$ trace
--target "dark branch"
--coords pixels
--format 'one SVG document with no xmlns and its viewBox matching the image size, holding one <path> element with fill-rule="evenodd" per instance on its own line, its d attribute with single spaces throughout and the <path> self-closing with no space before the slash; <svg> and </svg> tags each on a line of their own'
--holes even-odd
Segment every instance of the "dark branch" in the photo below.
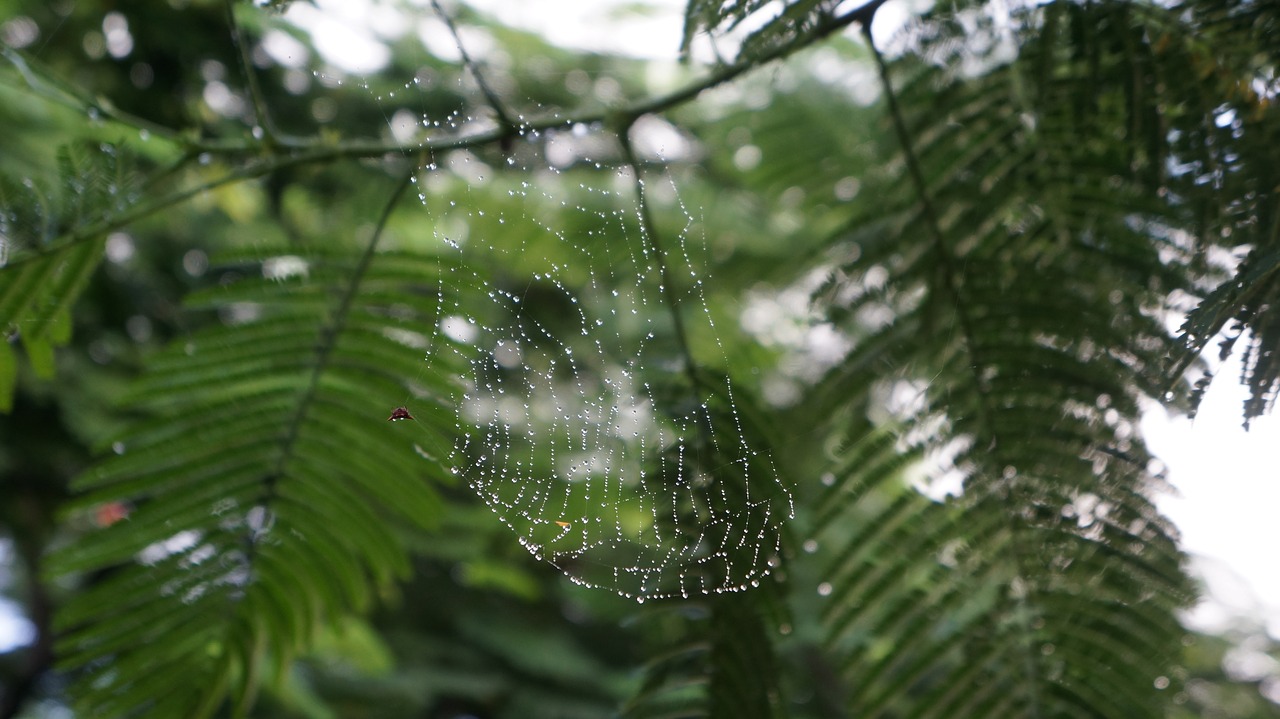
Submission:
<svg viewBox="0 0 1280 719">
<path fill-rule="evenodd" d="M 253 179 L 287 167 L 332 162 L 345 159 L 374 158 L 405 153 L 402 145 L 362 140 L 334 143 L 331 139 L 294 137 L 277 133 L 271 137 L 269 146 L 259 139 L 199 140 L 114 109 L 108 102 L 88 98 L 52 80 L 47 72 L 36 72 L 24 57 L 6 48 L 2 55 L 17 66 L 31 90 L 81 111 L 94 111 L 115 121 L 141 129 L 187 147 L 191 159 L 205 153 L 233 156 L 261 156 L 266 149 L 268 159 L 213 180 L 62 235 L 40 248 L 11 259 L 4 269 L 11 270 L 28 261 L 56 253 L 70 245 L 93 239 L 217 187 L 242 180 Z M 619 118 L 618 127 L 627 128 L 641 115 L 663 112 L 690 101 L 707 90 L 726 83 L 754 69 L 789 56 L 857 22 L 866 27 L 884 0 L 873 0 L 863 6 L 820 23 L 812 31 L 757 58 L 735 62 L 670 93 L 639 101 L 614 111 L 591 111 L 567 117 L 557 115 L 540 117 L 514 124 L 502 124 L 493 130 L 462 137 L 427 138 L 413 150 L 435 154 L 455 150 L 492 145 L 505 146 L 525 134 L 580 125 L 594 125 Z M 295 153 L 276 157 L 275 152 Z"/>
<path fill-rule="evenodd" d="M 252 58 L 247 39 L 235 18 L 234 0 L 227 0 L 226 5 L 228 26 L 233 44 L 237 46 L 240 61 L 250 95 L 257 125 L 263 134 L 263 139 L 269 143 L 273 143 L 276 134 L 269 113 L 265 97 L 253 67 Z"/>
<path fill-rule="evenodd" d="M 496 114 L 500 124 L 507 128 L 513 128 L 515 124 L 503 103 L 487 82 L 480 70 L 478 65 L 468 53 L 455 24 L 451 16 L 445 12 L 437 0 L 431 0 L 431 5 L 446 25 L 452 36 L 459 51 L 465 67 L 469 70 L 475 79 L 480 90 Z"/>
</svg>

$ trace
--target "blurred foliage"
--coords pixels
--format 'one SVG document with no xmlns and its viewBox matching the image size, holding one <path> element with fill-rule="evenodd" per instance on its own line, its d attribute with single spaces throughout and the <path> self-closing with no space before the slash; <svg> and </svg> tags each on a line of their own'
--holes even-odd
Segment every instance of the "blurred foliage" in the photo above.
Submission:
<svg viewBox="0 0 1280 719">
<path fill-rule="evenodd" d="M 837 717 L 1279 717 L 1275 644 L 1263 636 L 1196 637 L 1177 622 L 1196 597 L 1171 527 L 1151 503 L 1164 480 L 1138 432 L 1139 411 L 1152 401 L 1190 412 L 1211 377 L 1201 353 L 1215 341 L 1225 357 L 1243 341 L 1248 420 L 1270 410 L 1280 383 L 1276 213 L 1280 14 L 1270 3 L 1223 0 L 939 4 L 878 45 L 862 32 L 882 3 L 689 1 L 675 65 L 557 47 L 466 4 L 374 2 L 338 36 L 386 48 L 386 62 L 361 72 L 340 68 L 320 25 L 313 36 L 293 22 L 333 3 L 179 0 L 157 3 L 0 0 L 0 438 L 0 589 L 31 621 L 33 640 L 0 655 L 0 717 L 90 716 L 435 717 Z M 706 311 L 721 334 L 680 337 L 663 305 L 643 308 L 666 327 L 643 378 L 662 385 L 662 365 L 700 360 L 699 373 L 732 378 L 742 418 L 793 489 L 796 507 L 775 572 L 751 591 L 638 604 L 575 585 L 528 553 L 444 461 L 462 426 L 451 400 L 466 382 L 458 353 L 423 362 L 415 337 L 440 338 L 441 295 L 478 316 L 495 311 L 484 290 L 522 281 L 521 256 L 479 265 L 440 252 L 435 237 L 471 232 L 552 261 L 561 258 L 546 223 L 570 237 L 591 237 L 590 214 L 635 209 L 602 190 L 628 162 L 673 179 L 679 201 L 657 199 L 649 234 L 706 241 Z M 553 184 L 572 201 L 539 220 L 520 214 L 512 192 L 526 182 Z M 526 311 L 551 333 L 569 332 L 563 295 L 530 286 Z M 628 156 L 620 132 L 642 145 L 648 131 L 687 152 Z M 415 422 L 384 420 L 411 396 Z M 579 267 L 575 283 L 596 282 L 597 267 Z M 450 23 L 476 63 L 463 65 Z"/>
</svg>

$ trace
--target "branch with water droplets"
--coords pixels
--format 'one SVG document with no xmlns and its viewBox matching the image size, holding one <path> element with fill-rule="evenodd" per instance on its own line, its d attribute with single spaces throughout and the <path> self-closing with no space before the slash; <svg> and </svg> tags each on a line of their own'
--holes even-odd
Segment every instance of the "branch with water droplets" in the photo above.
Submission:
<svg viewBox="0 0 1280 719">
<path fill-rule="evenodd" d="M 474 77 L 481 92 L 497 116 L 500 125 L 511 129 L 517 125 L 502 101 L 487 82 L 478 65 L 470 55 L 452 18 L 443 8 L 437 0 L 430 0 L 433 8 L 445 24 L 454 40 L 464 65 Z"/>
<path fill-rule="evenodd" d="M 85 115 L 93 121 L 106 119 L 134 129 L 147 135 L 177 143 L 184 144 L 195 138 L 185 138 L 181 132 L 121 110 L 105 98 L 96 98 L 72 84 L 61 79 L 38 60 L 10 48 L 0 48 L 0 56 L 12 64 L 29 90 L 39 97 Z"/>
<path fill-rule="evenodd" d="M 254 133 L 255 137 L 261 132 L 261 139 L 268 143 L 274 143 L 277 133 L 269 112 L 267 103 L 252 62 L 251 54 L 242 28 L 235 18 L 235 0 L 226 0 L 227 20 L 233 44 L 236 45 L 239 55 L 239 60 L 249 92 L 257 126 Z"/>
<path fill-rule="evenodd" d="M 0 53 L 17 68 L 30 89 L 37 94 L 61 104 L 145 132 L 154 137 L 178 144 L 187 152 L 184 164 L 209 155 L 256 158 L 253 163 L 220 177 L 142 205 L 135 206 L 93 224 L 66 232 L 43 246 L 12 256 L 5 269 L 13 268 L 115 230 L 221 186 L 261 177 L 280 169 L 311 164 L 322 164 L 341 160 L 403 156 L 406 152 L 437 153 L 494 145 L 503 146 L 532 133 L 584 125 L 608 124 L 627 129 L 642 115 L 664 112 L 693 100 L 707 90 L 726 83 L 750 71 L 786 57 L 855 23 L 867 24 L 884 0 L 874 0 L 819 24 L 812 31 L 757 58 L 726 65 L 672 92 L 637 101 L 609 111 L 593 110 L 570 116 L 552 115 L 530 118 L 465 136 L 429 137 L 414 147 L 369 140 L 336 141 L 329 136 L 299 137 L 275 132 L 270 138 L 251 137 L 202 139 L 115 109 L 108 101 L 92 99 L 57 80 L 47 71 L 35 68 L 25 56 L 6 48 Z M 495 105 L 495 112 L 502 113 L 501 105 Z"/>
</svg>

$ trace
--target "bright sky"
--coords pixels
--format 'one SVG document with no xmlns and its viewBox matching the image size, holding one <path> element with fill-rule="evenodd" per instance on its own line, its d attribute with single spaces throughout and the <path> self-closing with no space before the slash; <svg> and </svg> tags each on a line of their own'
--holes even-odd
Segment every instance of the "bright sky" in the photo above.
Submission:
<svg viewBox="0 0 1280 719">
<path fill-rule="evenodd" d="M 1195 563 L 1218 604 L 1195 613 L 1195 626 L 1207 629 L 1224 626 L 1232 613 L 1267 617 L 1270 634 L 1280 640 L 1280 559 L 1280 522 L 1275 517 L 1280 508 L 1280 418 L 1274 414 L 1254 420 L 1248 433 L 1241 426 L 1242 406 L 1247 393 L 1239 384 L 1240 362 L 1234 357 L 1216 375 L 1194 422 L 1185 418 L 1171 418 L 1161 409 L 1147 412 L 1141 426 L 1151 451 L 1165 462 L 1178 494 L 1159 497 L 1157 507 L 1181 529 L 1184 550 L 1212 561 Z"/>
<path fill-rule="evenodd" d="M 513 2 L 509 0 L 466 0 L 469 6 L 498 18 L 507 26 L 537 32 L 555 45 L 566 48 L 669 61 L 677 57 L 683 29 L 686 0 L 646 0 L 637 3 L 626 0 L 540 0 L 536 2 Z M 390 61 L 390 53 L 383 41 L 395 39 L 414 31 L 433 54 L 453 61 L 457 55 L 446 26 L 435 17 L 428 0 L 406 0 L 419 10 L 406 9 L 396 0 L 316 0 L 291 4 L 285 17 L 309 33 L 318 52 L 335 68 L 356 74 L 374 73 Z M 879 45 L 885 42 L 915 12 L 932 4 L 933 0 L 895 0 L 878 10 L 872 29 Z M 461 34 L 471 53 L 482 57 L 488 37 L 463 26 Z M 711 47 L 694 40 L 694 58 L 714 59 Z M 846 0 L 837 10 L 842 11 L 863 5 L 867 0 Z M 290 61 L 283 52 L 271 53 L 276 60 L 287 65 Z M 282 45 L 288 41 L 278 35 L 271 39 Z M 297 59 L 305 52 L 299 47 L 292 56 Z"/>
</svg>

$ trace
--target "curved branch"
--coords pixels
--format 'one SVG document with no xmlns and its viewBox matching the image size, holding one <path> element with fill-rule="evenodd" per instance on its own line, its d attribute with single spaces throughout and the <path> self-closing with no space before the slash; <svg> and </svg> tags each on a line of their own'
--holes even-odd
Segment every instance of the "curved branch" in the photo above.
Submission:
<svg viewBox="0 0 1280 719">
<path fill-rule="evenodd" d="M 568 117 L 556 115 L 537 117 L 514 124 L 502 124 L 496 129 L 463 137 L 428 138 L 414 148 L 377 141 L 358 140 L 335 143 L 329 138 L 276 135 L 268 139 L 200 140 L 186 137 L 182 133 L 115 109 L 107 101 L 90 99 L 50 78 L 48 72 L 36 72 L 20 54 L 6 48 L 2 54 L 17 67 L 32 91 L 80 111 L 93 112 L 184 146 L 194 158 L 201 153 L 235 156 L 266 154 L 269 159 L 218 178 L 65 234 L 8 262 L 4 269 L 11 269 L 27 261 L 55 253 L 70 245 L 98 237 L 222 185 L 258 178 L 285 167 L 405 154 L 406 150 L 433 153 L 492 145 L 503 146 L 528 133 L 581 125 L 596 125 L 616 118 L 624 130 L 642 115 L 664 112 L 694 99 L 707 90 L 726 83 L 750 71 L 793 54 L 857 22 L 867 27 L 875 11 L 887 0 L 872 0 L 864 5 L 820 23 L 812 31 L 757 58 L 727 65 L 674 91 L 632 103 L 614 111 L 590 111 Z"/>
<path fill-rule="evenodd" d="M 62 80 L 35 60 L 7 47 L 2 47 L 0 55 L 12 64 L 32 92 L 39 96 L 93 118 L 106 118 L 140 131 L 177 143 L 186 143 L 180 132 L 168 127 L 137 116 L 117 108 L 109 101 L 103 98 L 93 98 L 75 86 Z"/>
<path fill-rule="evenodd" d="M 258 127 L 261 131 L 266 142 L 273 143 L 276 133 L 268 109 L 266 98 L 254 69 L 248 43 L 243 31 L 235 16 L 234 0 L 226 0 L 227 20 L 232 42 L 237 47 L 241 67 L 245 77 Z"/>
<path fill-rule="evenodd" d="M 152 202 L 134 206 L 106 219 L 78 228 L 62 235 L 39 248 L 28 250 L 18 257 L 10 260 L 1 270 L 11 270 L 33 261 L 56 254 L 69 247 L 104 235 L 209 191 L 227 185 L 264 176 L 277 170 L 300 165 L 324 163 L 339 159 L 340 155 L 327 152 L 314 152 L 269 159 L 258 164 L 246 166 L 190 188 L 172 193 Z M 179 170 L 179 165 L 165 169 L 165 173 L 170 174 Z M 189 157 L 181 162 L 189 162 Z"/>
<path fill-rule="evenodd" d="M 496 114 L 501 125 L 511 127 L 516 124 L 512 119 L 504 104 L 488 83 L 481 72 L 478 65 L 471 57 L 462 41 L 460 34 L 451 16 L 443 9 L 438 0 L 431 0 L 431 5 L 445 24 L 452 36 L 465 66 L 471 73 L 475 79 L 480 90 Z"/>
</svg>

